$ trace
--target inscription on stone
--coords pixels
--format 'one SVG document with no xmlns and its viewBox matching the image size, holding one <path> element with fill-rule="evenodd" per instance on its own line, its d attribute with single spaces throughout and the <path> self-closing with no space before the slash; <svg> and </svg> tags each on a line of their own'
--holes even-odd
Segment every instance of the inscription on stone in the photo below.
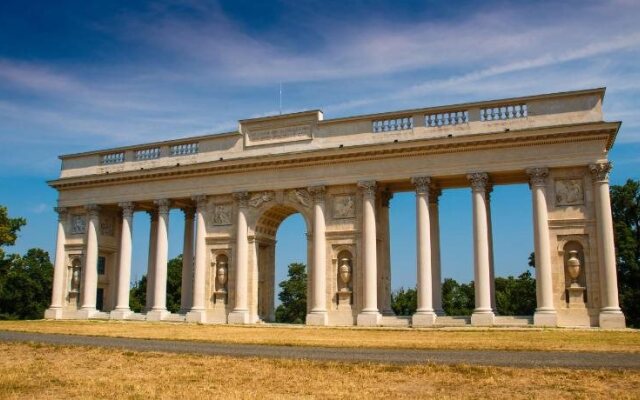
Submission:
<svg viewBox="0 0 640 400">
<path fill-rule="evenodd" d="M 255 145 L 271 143 L 275 143 L 291 141 L 311 139 L 311 127 L 308 125 L 304 125 L 298 126 L 276 128 L 251 130 L 247 133 L 248 145 L 254 144 Z"/>
<path fill-rule="evenodd" d="M 579 205 L 584 204 L 584 198 L 583 183 L 581 179 L 565 179 L 561 180 L 556 180 L 555 184 L 556 204 L 560 206 Z"/>
<path fill-rule="evenodd" d="M 333 197 L 333 217 L 337 219 L 351 218 L 355 217 L 355 201 L 354 196 L 350 195 L 341 195 Z"/>
</svg>

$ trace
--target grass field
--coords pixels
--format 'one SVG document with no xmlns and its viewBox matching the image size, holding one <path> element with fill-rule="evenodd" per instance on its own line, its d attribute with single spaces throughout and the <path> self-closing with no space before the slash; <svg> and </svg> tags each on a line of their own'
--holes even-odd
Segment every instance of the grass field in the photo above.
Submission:
<svg viewBox="0 0 640 400">
<path fill-rule="evenodd" d="M 203 325 L 179 323 L 122 322 L 108 321 L 0 321 L 0 330 L 9 330 L 30 332 L 57 333 L 136 338 L 207 341 L 222 343 L 264 344 L 279 345 L 369 348 L 440 349 L 479 349 L 561 351 L 589 351 L 640 352 L 640 331 L 635 330 L 615 331 L 555 329 L 526 329 L 516 330 L 494 329 L 446 329 L 432 330 L 396 329 L 314 328 L 310 327 Z"/>
<path fill-rule="evenodd" d="M 638 398 L 640 387 L 640 371 L 545 369 L 525 369 L 494 367 L 424 365 L 410 366 L 238 358 L 158 353 L 143 353 L 102 348 L 0 343 L 0 399 L 121 398 L 139 399 L 160 398 L 264 398 L 269 399 L 292 398 L 347 398 L 354 399 L 377 398 L 393 399 L 416 398 L 554 398 L 613 399 Z"/>
</svg>

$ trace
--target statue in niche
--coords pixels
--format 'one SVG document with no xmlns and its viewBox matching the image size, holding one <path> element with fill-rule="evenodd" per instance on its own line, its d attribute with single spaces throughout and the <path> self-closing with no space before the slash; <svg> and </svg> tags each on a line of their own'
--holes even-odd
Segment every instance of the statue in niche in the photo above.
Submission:
<svg viewBox="0 0 640 400">
<path fill-rule="evenodd" d="M 217 204 L 213 206 L 213 214 L 212 219 L 213 225 L 231 225 L 231 204 Z"/>
<path fill-rule="evenodd" d="M 86 224 L 85 217 L 82 215 L 72 215 L 71 222 L 71 233 L 74 234 L 82 234 L 84 233 L 86 228 Z"/>
<path fill-rule="evenodd" d="M 355 203 L 353 195 L 344 195 L 342 196 L 335 196 L 333 200 L 333 212 L 334 218 L 353 218 L 355 215 Z"/>
<path fill-rule="evenodd" d="M 558 180 L 555 182 L 556 204 L 565 206 L 572 205 L 579 205 L 584 204 L 584 196 L 582 183 L 582 179 L 571 179 L 569 180 Z"/>
<path fill-rule="evenodd" d="M 264 191 L 266 192 L 257 193 L 253 194 L 249 200 L 249 204 L 253 207 L 257 208 L 258 207 L 264 203 L 271 201 L 274 197 L 274 193 L 272 192 Z"/>
</svg>

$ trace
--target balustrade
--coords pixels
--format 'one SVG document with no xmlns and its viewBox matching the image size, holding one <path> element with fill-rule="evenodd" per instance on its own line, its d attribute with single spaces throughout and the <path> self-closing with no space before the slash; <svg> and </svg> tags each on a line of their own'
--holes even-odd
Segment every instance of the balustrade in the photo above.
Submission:
<svg viewBox="0 0 640 400">
<path fill-rule="evenodd" d="M 397 118 L 381 120 L 377 120 L 373 121 L 373 132 L 377 133 L 382 132 L 395 131 L 413 129 L 413 117 L 404 117 L 402 118 Z"/>
</svg>

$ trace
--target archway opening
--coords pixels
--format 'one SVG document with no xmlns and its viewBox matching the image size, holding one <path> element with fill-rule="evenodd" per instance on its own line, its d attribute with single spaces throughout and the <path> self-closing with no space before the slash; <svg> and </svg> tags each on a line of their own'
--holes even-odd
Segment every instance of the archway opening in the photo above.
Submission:
<svg viewBox="0 0 640 400">
<path fill-rule="evenodd" d="M 309 310 L 309 292 L 308 277 L 310 254 L 310 247 L 308 243 L 308 237 L 309 227 L 305 217 L 295 208 L 287 205 L 276 205 L 263 213 L 256 224 L 256 235 L 255 242 L 256 248 L 257 264 L 256 311 L 259 320 L 266 322 L 293 323 L 304 323 L 306 315 Z"/>
</svg>

